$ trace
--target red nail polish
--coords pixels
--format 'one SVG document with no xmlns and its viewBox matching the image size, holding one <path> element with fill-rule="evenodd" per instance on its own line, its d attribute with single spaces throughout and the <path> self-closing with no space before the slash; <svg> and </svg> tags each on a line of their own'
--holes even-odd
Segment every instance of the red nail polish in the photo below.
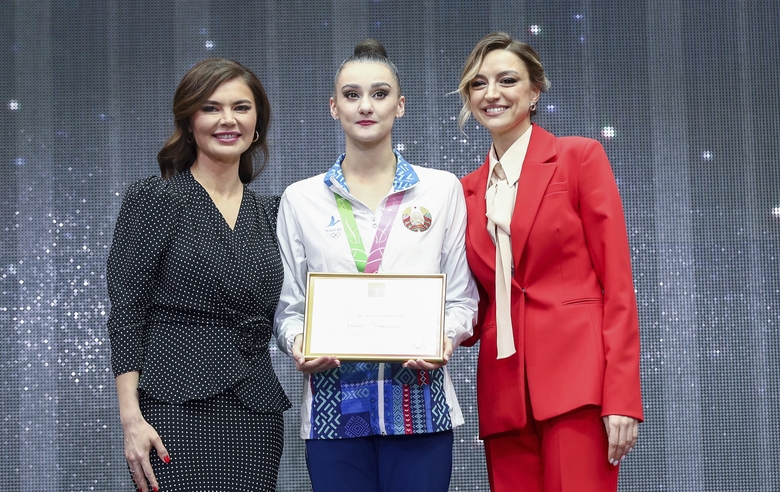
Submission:
<svg viewBox="0 0 780 492">
<path fill-rule="evenodd" d="M 156 492 L 160 491 L 159 490 L 158 487 L 153 487 L 153 491 Z"/>
<path fill-rule="evenodd" d="M 166 464 L 170 463 L 171 460 L 169 455 L 165 455 L 167 456 L 164 456 L 163 460 Z"/>
</svg>

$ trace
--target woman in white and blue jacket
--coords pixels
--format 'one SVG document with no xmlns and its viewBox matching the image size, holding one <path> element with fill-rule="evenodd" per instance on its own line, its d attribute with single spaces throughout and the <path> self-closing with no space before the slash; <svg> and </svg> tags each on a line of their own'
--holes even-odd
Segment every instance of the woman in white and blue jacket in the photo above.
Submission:
<svg viewBox="0 0 780 492">
<path fill-rule="evenodd" d="M 413 166 L 393 150 L 391 137 L 394 120 L 403 116 L 405 100 L 401 93 L 397 70 L 378 41 L 366 40 L 358 44 L 353 55 L 339 67 L 330 104 L 332 116 L 343 125 L 347 150 L 326 173 L 290 185 L 283 195 L 279 210 L 277 232 L 286 273 L 275 321 L 275 332 L 280 348 L 292 356 L 305 378 L 302 412 L 301 438 L 306 439 L 307 463 L 314 491 L 447 491 L 452 467 L 452 429 L 464 422 L 446 366 L 453 349 L 472 334 L 479 296 L 466 261 L 464 242 L 466 211 L 462 188 L 457 178 L 449 172 Z M 377 230 L 389 225 L 378 273 L 446 274 L 444 364 L 417 359 L 401 363 L 343 362 L 329 356 L 306 361 L 302 353 L 303 318 L 307 272 L 357 273 L 364 270 L 347 238 L 346 229 L 358 230 L 363 245 L 372 245 Z M 414 309 L 414 298 L 398 310 Z"/>
</svg>

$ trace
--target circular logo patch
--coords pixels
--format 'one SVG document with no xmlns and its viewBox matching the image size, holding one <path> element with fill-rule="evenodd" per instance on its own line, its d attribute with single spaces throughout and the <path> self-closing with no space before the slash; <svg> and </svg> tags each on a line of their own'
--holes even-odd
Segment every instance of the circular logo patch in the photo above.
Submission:
<svg viewBox="0 0 780 492">
<path fill-rule="evenodd" d="M 406 228 L 415 232 L 423 232 L 429 229 L 432 223 L 432 217 L 430 213 L 426 208 L 419 206 L 414 206 L 405 209 L 402 214 L 402 220 Z"/>
</svg>

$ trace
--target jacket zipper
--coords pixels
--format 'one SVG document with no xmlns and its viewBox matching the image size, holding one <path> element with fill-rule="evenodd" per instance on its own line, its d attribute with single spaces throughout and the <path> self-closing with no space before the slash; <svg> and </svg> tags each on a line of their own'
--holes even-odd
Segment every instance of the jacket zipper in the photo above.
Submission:
<svg viewBox="0 0 780 492">
<path fill-rule="evenodd" d="M 378 374 L 378 382 L 377 380 L 378 388 L 377 394 L 378 424 L 381 435 L 387 435 L 385 424 L 384 407 L 384 381 L 385 363 L 379 363 Z"/>
</svg>

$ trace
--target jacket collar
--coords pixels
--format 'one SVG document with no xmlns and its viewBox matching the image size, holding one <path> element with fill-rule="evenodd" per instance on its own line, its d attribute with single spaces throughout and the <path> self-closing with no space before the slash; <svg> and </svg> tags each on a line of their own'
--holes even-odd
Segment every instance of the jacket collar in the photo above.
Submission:
<svg viewBox="0 0 780 492">
<path fill-rule="evenodd" d="M 517 194 L 511 227 L 511 236 L 514 266 L 517 271 L 532 226 L 545 191 L 557 166 L 556 137 L 535 124 L 518 183 Z M 464 189 L 468 207 L 476 212 L 470 215 L 468 225 L 468 235 L 479 256 L 490 269 L 495 271 L 495 247 L 486 229 L 487 225 L 485 195 L 490 168 L 490 160 L 489 155 L 482 166 L 474 172 L 473 177 Z"/>
<path fill-rule="evenodd" d="M 395 175 L 393 183 L 393 193 L 407 190 L 419 182 L 419 178 L 411 164 L 403 158 L 399 152 L 392 150 L 396 157 L 397 162 Z M 343 190 L 348 193 L 349 191 L 347 184 L 342 171 L 342 164 L 346 155 L 345 153 L 340 156 L 329 170 L 324 174 L 324 181 L 327 186 L 332 189 L 335 183 Z"/>
</svg>

